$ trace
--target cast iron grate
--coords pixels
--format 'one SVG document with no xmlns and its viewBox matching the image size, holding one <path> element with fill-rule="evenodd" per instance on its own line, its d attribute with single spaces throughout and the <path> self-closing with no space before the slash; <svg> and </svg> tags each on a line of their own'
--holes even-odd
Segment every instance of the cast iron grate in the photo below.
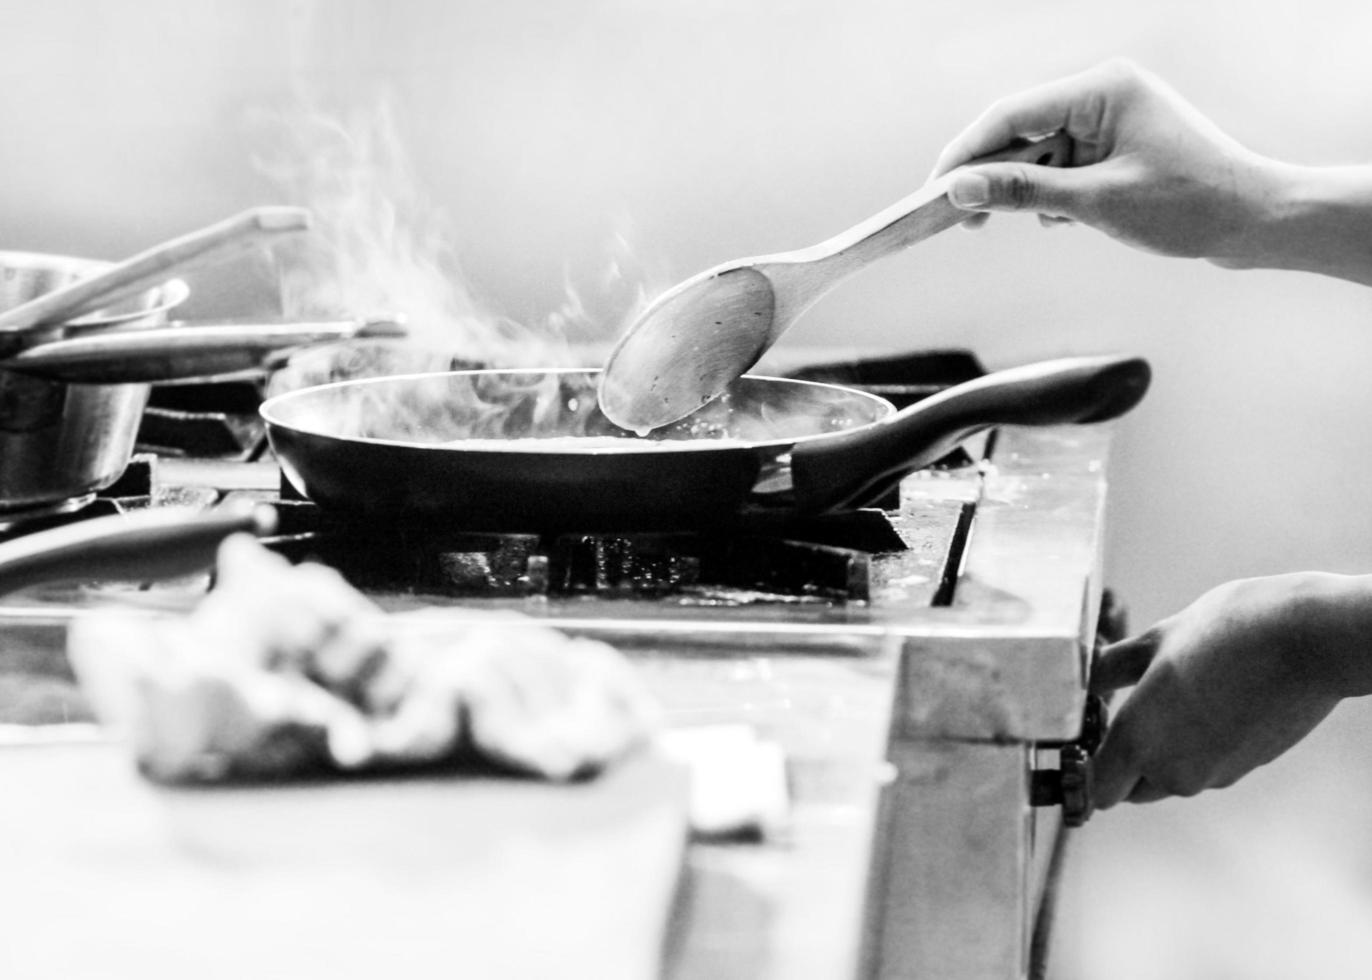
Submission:
<svg viewBox="0 0 1372 980">
<path fill-rule="evenodd" d="M 870 561 L 873 554 L 905 547 L 882 512 L 856 512 L 840 520 L 788 524 L 783 527 L 744 528 L 724 533 L 682 532 L 603 534 L 476 533 L 395 519 L 385 520 L 325 511 L 306 501 L 272 499 L 279 513 L 278 534 L 265 540 L 269 547 L 293 561 L 317 561 L 335 568 L 355 586 L 366 591 L 461 596 L 594 596 L 602 598 L 673 599 L 681 603 L 744 604 L 763 602 L 864 602 L 870 600 Z M 848 533 L 848 545 L 831 543 Z"/>
</svg>

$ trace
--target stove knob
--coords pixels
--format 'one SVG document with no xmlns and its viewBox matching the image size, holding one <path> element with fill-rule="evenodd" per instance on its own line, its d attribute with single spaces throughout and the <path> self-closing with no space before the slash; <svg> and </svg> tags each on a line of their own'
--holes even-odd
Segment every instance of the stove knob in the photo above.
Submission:
<svg viewBox="0 0 1372 980">
<path fill-rule="evenodd" d="M 1091 774 L 1091 756 L 1078 744 L 1068 744 L 1060 748 L 1058 769 L 1035 770 L 1031 773 L 1030 804 L 1035 807 L 1062 806 L 1064 824 L 1069 827 L 1081 827 L 1095 810 L 1090 790 Z"/>
<path fill-rule="evenodd" d="M 1078 827 L 1084 824 L 1095 810 L 1091 795 L 1092 756 L 1103 738 L 1108 722 L 1108 706 L 1104 698 L 1089 694 L 1086 701 L 1081 734 L 1076 742 L 1065 744 L 1059 747 L 1059 765 L 1057 769 L 1034 770 L 1031 774 L 1030 801 L 1032 806 L 1062 806 L 1064 823 L 1070 827 Z"/>
<path fill-rule="evenodd" d="M 1094 809 L 1090 787 L 1092 765 L 1090 756 L 1080 745 L 1068 745 L 1061 750 L 1060 765 L 1061 800 L 1064 824 L 1069 827 L 1080 827 L 1088 820 Z"/>
</svg>

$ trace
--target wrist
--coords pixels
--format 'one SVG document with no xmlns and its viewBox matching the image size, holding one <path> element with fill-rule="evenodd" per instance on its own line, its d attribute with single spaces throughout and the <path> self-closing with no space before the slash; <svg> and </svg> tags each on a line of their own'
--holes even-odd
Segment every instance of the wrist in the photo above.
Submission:
<svg viewBox="0 0 1372 980">
<path fill-rule="evenodd" d="M 1340 697 L 1356 697 L 1372 694 L 1372 576 L 1323 573 L 1307 573 L 1291 577 L 1294 583 L 1289 593 L 1293 648 L 1300 662 L 1300 671 L 1318 680 L 1319 686 L 1328 693 Z"/>
<path fill-rule="evenodd" d="M 1314 272 L 1372 285 L 1372 166 L 1306 167 L 1259 159 L 1246 168 L 1243 192 L 1249 214 L 1234 237 L 1220 244 L 1216 255 L 1206 257 L 1215 264 L 1230 268 L 1262 268 Z"/>
</svg>

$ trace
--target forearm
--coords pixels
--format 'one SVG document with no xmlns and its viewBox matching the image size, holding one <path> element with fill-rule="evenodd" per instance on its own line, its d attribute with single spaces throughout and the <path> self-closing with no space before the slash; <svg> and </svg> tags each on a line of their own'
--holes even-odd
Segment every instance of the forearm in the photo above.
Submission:
<svg viewBox="0 0 1372 980">
<path fill-rule="evenodd" d="M 1308 271 L 1372 285 L 1372 166 L 1306 167 L 1266 161 L 1257 191 L 1253 217 L 1232 241 L 1225 243 L 1222 255 L 1206 256 L 1215 264 L 1230 268 L 1264 268 Z"/>
</svg>

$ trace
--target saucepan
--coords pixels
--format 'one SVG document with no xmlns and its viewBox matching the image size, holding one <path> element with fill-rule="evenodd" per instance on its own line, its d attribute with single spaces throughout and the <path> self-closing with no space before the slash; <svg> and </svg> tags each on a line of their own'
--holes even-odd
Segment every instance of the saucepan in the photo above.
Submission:
<svg viewBox="0 0 1372 980">
<path fill-rule="evenodd" d="M 26 342 L 0 361 L 0 518 L 75 508 L 118 479 L 128 465 L 151 383 L 215 376 L 246 369 L 306 345 L 398 331 L 394 320 L 312 323 L 167 325 L 167 313 L 186 299 L 189 291 L 183 281 L 174 279 L 110 307 L 55 327 L 26 332 Z M 35 253 L 0 252 L 0 309 L 8 309 L 108 268 L 110 262 Z"/>
<path fill-rule="evenodd" d="M 276 396 L 260 406 L 270 440 L 285 475 L 299 492 L 327 508 L 380 516 L 429 519 L 470 530 L 593 532 L 710 527 L 762 513 L 789 516 L 835 513 L 871 505 L 905 475 L 936 460 L 974 433 L 996 425 L 1092 424 L 1120 416 L 1140 402 L 1151 378 L 1148 363 L 1138 357 L 1098 356 L 1054 360 L 996 372 L 939 393 L 901 411 L 880 397 L 839 385 L 744 375 L 720 398 L 689 417 L 642 437 L 614 425 L 600 413 L 595 400 L 599 371 L 584 368 L 534 371 L 475 370 L 363 379 L 306 388 Z"/>
</svg>

